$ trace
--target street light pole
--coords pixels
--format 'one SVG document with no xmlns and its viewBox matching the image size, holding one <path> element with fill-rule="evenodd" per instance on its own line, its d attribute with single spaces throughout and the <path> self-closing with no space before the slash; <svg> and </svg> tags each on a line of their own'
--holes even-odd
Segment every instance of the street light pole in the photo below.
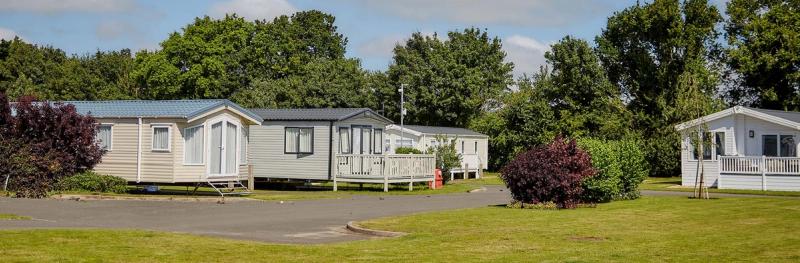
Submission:
<svg viewBox="0 0 800 263">
<path fill-rule="evenodd" d="M 406 113 L 406 111 L 404 107 L 404 89 L 406 85 L 407 84 L 400 84 L 401 88 L 397 90 L 400 92 L 401 98 L 400 108 L 401 122 L 401 130 L 400 147 L 404 147 L 404 116 Z"/>
</svg>

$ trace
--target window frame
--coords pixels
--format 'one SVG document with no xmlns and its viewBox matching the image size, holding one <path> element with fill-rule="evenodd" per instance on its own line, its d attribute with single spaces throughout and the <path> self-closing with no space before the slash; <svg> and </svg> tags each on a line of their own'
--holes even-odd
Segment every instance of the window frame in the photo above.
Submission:
<svg viewBox="0 0 800 263">
<path fill-rule="evenodd" d="M 114 124 L 112 123 L 100 123 L 98 126 L 98 130 L 95 136 L 95 140 L 96 142 L 99 138 L 98 137 L 100 133 L 100 128 L 105 127 L 109 127 L 110 139 L 110 140 L 105 148 L 106 152 L 110 152 L 113 150 Z"/>
<path fill-rule="evenodd" d="M 183 128 L 184 134 L 183 139 L 184 143 L 183 148 L 183 165 L 188 166 L 202 166 L 206 164 L 206 138 L 205 123 L 197 125 Z M 200 163 L 188 163 L 187 160 L 186 155 L 188 147 L 186 135 L 188 134 L 188 129 L 201 128 L 203 131 L 203 138 L 200 139 L 203 143 L 202 150 L 202 155 Z"/>
<path fill-rule="evenodd" d="M 373 126 L 369 125 L 359 125 L 355 124 L 350 126 L 351 130 L 351 137 L 350 141 L 351 145 L 350 147 L 351 153 L 355 152 L 353 147 L 354 141 L 355 131 L 354 133 L 354 128 L 360 128 L 360 145 L 362 149 L 358 149 L 361 155 L 368 155 L 373 153 Z M 365 142 L 363 137 L 364 129 L 369 129 L 368 133 L 369 137 L 366 141 L 369 145 L 365 154 L 362 150 Z"/>
<path fill-rule="evenodd" d="M 151 124 L 151 151 L 154 152 L 171 152 L 172 139 L 171 135 L 172 131 L 172 124 Z M 155 138 L 155 129 L 166 128 L 167 130 L 167 148 L 165 149 L 154 148 Z"/>
<path fill-rule="evenodd" d="M 713 135 L 713 137 L 711 140 L 711 146 L 709 150 L 710 154 L 709 158 L 707 159 L 701 157 L 695 156 L 695 152 L 696 146 L 692 144 L 692 140 L 691 137 L 687 137 L 686 139 L 689 146 L 689 159 L 692 161 L 700 161 L 698 160 L 707 161 L 717 161 L 716 148 L 716 139 L 717 133 L 722 133 L 727 135 L 725 131 L 714 130 L 710 130 L 703 133 Z M 705 140 L 705 136 L 703 136 L 699 139 Z"/>
<path fill-rule="evenodd" d="M 766 133 L 761 133 L 761 148 L 762 152 L 761 155 L 769 157 L 798 157 L 797 154 L 797 143 L 795 140 L 795 156 L 782 156 L 781 153 L 781 136 L 790 136 L 794 138 L 796 140 L 797 136 L 794 134 L 788 133 L 772 132 L 768 132 Z M 771 136 L 769 135 L 776 136 L 776 155 L 774 156 L 767 156 L 764 152 L 765 145 L 764 141 L 764 137 L 767 136 Z"/>
<path fill-rule="evenodd" d="M 380 134 L 380 143 L 376 146 L 382 146 L 382 144 L 384 137 L 383 129 L 381 128 L 373 128 L 372 131 L 371 140 L 372 146 L 371 144 L 372 150 L 372 154 L 383 154 L 383 148 L 381 147 L 376 147 L 380 149 L 375 149 L 377 137 L 375 134 Z"/>
<path fill-rule="evenodd" d="M 238 149 L 237 154 L 238 152 L 239 165 L 245 165 L 249 163 L 249 138 L 250 140 L 249 133 L 249 129 L 245 129 L 245 127 L 237 125 L 238 133 L 238 138 L 239 142 L 237 145 Z"/>
<path fill-rule="evenodd" d="M 352 142 L 353 144 L 352 137 L 352 132 L 350 128 L 351 127 L 343 126 L 339 126 L 337 132 L 338 132 L 339 140 L 339 147 L 338 152 L 341 154 L 351 154 L 353 153 Z M 347 130 L 347 135 L 348 141 L 347 145 L 348 147 L 348 151 L 342 151 L 342 149 L 343 143 L 341 139 L 342 137 L 341 132 L 342 134 L 342 130 Z"/>
<path fill-rule="evenodd" d="M 309 155 L 314 153 L 314 127 L 296 127 L 292 126 L 292 127 L 286 126 L 288 127 L 284 127 L 284 144 L 283 142 L 284 150 L 284 154 L 298 154 L 298 155 L 302 154 Z M 300 149 L 300 134 L 303 129 L 307 129 L 311 130 L 310 143 L 310 152 L 301 152 Z M 286 141 L 288 134 L 288 129 L 298 129 L 296 144 L 296 148 L 294 152 L 290 152 L 286 147 Z"/>
</svg>

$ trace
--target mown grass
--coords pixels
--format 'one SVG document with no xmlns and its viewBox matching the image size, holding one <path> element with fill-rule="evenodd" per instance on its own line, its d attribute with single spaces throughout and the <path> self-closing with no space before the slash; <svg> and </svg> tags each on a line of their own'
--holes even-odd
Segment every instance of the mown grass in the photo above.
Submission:
<svg viewBox="0 0 800 263">
<path fill-rule="evenodd" d="M 272 184 L 267 187 L 271 189 L 257 188 L 252 194 L 245 196 L 249 198 L 270 201 L 284 201 L 301 200 L 347 198 L 358 195 L 421 195 L 463 193 L 489 185 L 503 185 L 496 173 L 486 173 L 481 179 L 455 180 L 447 184 L 441 189 L 429 189 L 426 184 L 415 184 L 412 191 L 408 191 L 408 184 L 389 184 L 389 192 L 384 192 L 382 184 L 372 184 L 340 183 L 337 192 L 332 191 L 333 183 L 316 184 L 311 186 L 295 185 L 288 185 L 294 190 L 279 190 L 289 184 Z M 145 193 L 139 190 L 134 186 L 129 186 L 129 193 L 122 194 L 82 192 L 64 192 L 59 194 L 88 194 L 131 197 L 167 197 L 178 198 L 197 197 L 214 198 L 219 196 L 211 187 L 200 187 L 193 193 L 194 187 L 186 186 L 168 186 L 160 186 L 160 191 L 156 193 Z"/>
<path fill-rule="evenodd" d="M 791 199 L 729 198 L 710 200 L 697 200 L 675 197 L 646 197 L 638 200 L 613 202 L 592 208 L 553 211 L 491 207 L 421 214 L 373 220 L 361 223 L 367 227 L 411 233 L 404 237 L 321 245 L 294 245 L 270 244 L 170 233 L 128 230 L 22 230 L 0 231 L 0 246 L 4 250 L 0 261 L 68 262 L 83 261 L 122 262 L 196 262 L 200 261 L 323 262 L 403 262 L 414 261 L 437 262 L 640 262 L 644 261 L 669 262 L 727 262 L 738 261 L 775 262 L 800 262 L 800 203 Z"/>
<path fill-rule="evenodd" d="M 24 216 L 20 216 L 12 214 L 8 214 L 0 213 L 0 220 L 30 220 L 30 217 Z M 0 258 L 1 260 L 1 256 Z"/>
<path fill-rule="evenodd" d="M 645 190 L 671 191 L 688 192 L 692 192 L 695 190 L 690 187 L 681 187 L 681 177 L 651 177 L 647 179 L 640 185 L 640 189 Z M 719 193 L 742 194 L 758 195 L 779 196 L 793 196 L 800 197 L 800 191 L 772 191 L 750 190 L 728 189 L 723 189 L 709 188 L 709 193 Z"/>
</svg>

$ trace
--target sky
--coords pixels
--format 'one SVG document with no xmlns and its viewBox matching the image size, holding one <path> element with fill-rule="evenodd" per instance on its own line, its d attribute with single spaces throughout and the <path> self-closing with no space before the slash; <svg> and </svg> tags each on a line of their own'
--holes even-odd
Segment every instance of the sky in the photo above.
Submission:
<svg viewBox="0 0 800 263">
<path fill-rule="evenodd" d="M 227 13 L 235 13 L 247 19 L 271 19 L 277 16 L 304 10 L 317 9 L 335 16 L 339 32 L 348 38 L 347 56 L 361 59 L 363 67 L 370 70 L 386 70 L 391 62 L 392 50 L 397 43 L 401 43 L 415 32 L 445 36 L 448 31 L 476 27 L 487 30 L 489 34 L 502 40 L 507 59 L 515 64 L 515 76 L 536 72 L 544 62 L 544 54 L 551 44 L 568 35 L 592 41 L 605 25 L 608 16 L 629 6 L 635 5 L 636 0 L 499 0 L 492 1 L 464 0 L 397 0 L 393 1 L 363 0 L 175 0 L 168 1 L 141 0 L 0 0 L 0 38 L 9 39 L 18 36 L 27 42 L 61 48 L 69 54 L 86 54 L 101 50 L 117 50 L 122 48 L 155 50 L 170 33 L 179 31 L 199 16 L 223 17 Z"/>
</svg>

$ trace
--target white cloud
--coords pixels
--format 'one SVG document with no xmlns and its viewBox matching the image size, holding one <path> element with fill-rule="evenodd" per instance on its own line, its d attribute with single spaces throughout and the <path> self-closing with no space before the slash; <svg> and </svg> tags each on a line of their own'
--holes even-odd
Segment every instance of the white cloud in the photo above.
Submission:
<svg viewBox="0 0 800 263">
<path fill-rule="evenodd" d="M 293 13 L 297 11 L 297 9 L 285 0 L 228 0 L 230 1 L 219 2 L 211 6 L 208 12 L 213 17 L 221 18 L 228 14 L 235 13 L 240 16 L 251 20 L 268 19 L 266 20 L 272 19 L 278 16 Z"/>
<path fill-rule="evenodd" d="M 111 12 L 128 11 L 136 8 L 136 3 L 132 0 L 5 0 L 0 6 L 0 11 L 27 12 L 43 13 L 50 14 L 64 12 Z"/>
<path fill-rule="evenodd" d="M 359 56 L 366 57 L 376 57 L 387 58 L 392 56 L 393 49 L 399 44 L 402 45 L 410 38 L 411 34 L 393 34 L 371 39 L 357 46 L 356 50 L 357 50 Z M 433 36 L 434 32 L 421 32 L 422 35 L 427 36 Z"/>
<path fill-rule="evenodd" d="M 142 33 L 137 28 L 130 24 L 122 21 L 107 21 L 99 24 L 95 29 L 95 33 L 99 39 L 104 40 L 112 40 L 127 36 L 139 35 Z"/>
<path fill-rule="evenodd" d="M 547 64 L 543 54 L 550 50 L 550 44 L 547 44 L 532 38 L 519 35 L 512 35 L 512 36 L 505 38 L 503 42 L 503 47 L 507 54 L 507 60 L 515 64 L 514 75 L 518 77 L 525 73 L 529 74 L 537 72 L 541 66 Z"/>
<path fill-rule="evenodd" d="M 440 0 L 435 1 L 423 0 L 391 1 L 382 1 L 360 0 L 359 4 L 385 13 L 418 20 L 443 20 L 461 23 L 482 24 L 507 24 L 521 26 L 560 26 L 579 23 L 585 19 L 591 18 L 593 14 L 606 14 L 612 7 L 610 1 L 598 0 L 573 1 L 553 0 L 520 0 L 486 1 Z"/>
<path fill-rule="evenodd" d="M 11 40 L 15 38 L 15 36 L 22 38 L 19 34 L 14 31 L 10 29 L 0 27 L 0 39 L 9 40 Z"/>
</svg>

